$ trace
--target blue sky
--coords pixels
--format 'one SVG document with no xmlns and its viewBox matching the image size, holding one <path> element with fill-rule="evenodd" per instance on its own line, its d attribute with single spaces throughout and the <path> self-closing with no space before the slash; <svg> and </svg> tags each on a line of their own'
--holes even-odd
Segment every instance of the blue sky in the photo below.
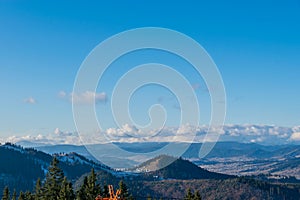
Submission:
<svg viewBox="0 0 300 200">
<path fill-rule="evenodd" d="M 59 96 L 60 91 L 71 92 L 76 74 L 83 60 L 96 45 L 107 38 L 122 31 L 134 28 L 152 26 L 169 28 L 183 33 L 193 38 L 203 46 L 211 56 L 217 65 L 223 78 L 227 94 L 227 112 L 226 123 L 235 124 L 251 123 L 256 124 L 273 124 L 283 126 L 292 126 L 300 124 L 300 58 L 300 1 L 251 1 L 247 2 L 235 1 L 183 1 L 179 2 L 171 1 L 130 1 L 121 3 L 116 1 L 41 1 L 0 1 L 0 89 L 1 93 L 0 104 L 1 108 L 0 117 L 1 123 L 0 134 L 5 136 L 10 134 L 41 133 L 53 130 L 57 127 L 64 130 L 74 130 L 71 104 Z M 173 96 L 166 91 L 157 90 L 157 96 L 150 95 L 156 88 L 148 91 L 149 95 L 147 104 L 155 103 L 161 96 L 165 98 Z M 203 88 L 197 94 L 199 99 L 204 98 L 204 111 L 203 123 L 207 123 L 209 110 L 205 105 L 209 102 Z M 99 117 L 106 121 L 108 127 L 113 126 L 109 119 L 105 119 L 107 104 L 103 103 L 99 106 Z M 201 84 L 201 78 L 197 77 L 191 70 L 181 70 L 189 77 L 192 84 Z M 177 101 L 172 99 L 164 102 L 171 112 L 170 116 L 179 115 L 175 108 Z M 173 64 L 182 62 L 167 56 L 160 54 L 160 59 Z M 99 92 L 106 92 L 109 100 L 109 88 L 114 84 L 109 82 L 106 86 L 99 86 Z M 143 96 L 137 93 L 135 103 L 142 108 Z M 140 110 L 133 114 L 142 120 L 145 116 Z M 147 56 L 137 55 L 141 61 L 152 61 Z M 128 59 L 123 62 L 128 65 L 135 62 Z M 171 118 L 169 122 L 172 126 L 176 119 Z"/>
</svg>

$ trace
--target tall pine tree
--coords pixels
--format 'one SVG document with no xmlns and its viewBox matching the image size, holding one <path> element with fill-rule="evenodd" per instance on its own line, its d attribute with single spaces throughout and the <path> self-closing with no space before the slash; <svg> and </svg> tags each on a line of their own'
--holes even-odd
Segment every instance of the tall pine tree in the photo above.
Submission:
<svg viewBox="0 0 300 200">
<path fill-rule="evenodd" d="M 34 199 L 36 200 L 40 200 L 42 197 L 42 187 L 40 178 L 38 178 L 36 182 L 35 188 L 35 192 Z"/>
<path fill-rule="evenodd" d="M 105 197 L 109 197 L 109 190 L 108 185 L 104 185 L 103 188 L 102 196 Z"/>
<path fill-rule="evenodd" d="M 125 198 L 125 199 L 129 197 L 129 194 L 127 186 L 122 179 L 119 183 L 119 188 L 121 191 L 121 195 L 120 196 L 121 198 Z"/>
<path fill-rule="evenodd" d="M 24 193 L 21 191 L 19 196 L 18 199 L 19 200 L 26 200 L 25 197 Z"/>
<path fill-rule="evenodd" d="M 59 195 L 61 188 L 62 183 L 64 178 L 64 174 L 63 172 L 58 166 L 59 161 L 54 157 L 53 161 L 52 161 L 47 173 L 45 183 L 43 189 L 43 194 L 41 199 L 48 200 L 57 200 L 59 199 Z"/>
<path fill-rule="evenodd" d="M 15 189 L 12 196 L 12 200 L 17 200 L 17 193 Z"/>
<path fill-rule="evenodd" d="M 61 187 L 59 194 L 59 200 L 74 200 L 75 198 L 74 192 L 73 191 L 72 184 L 69 182 L 68 181 L 66 177 L 64 177 Z"/>
<path fill-rule="evenodd" d="M 90 175 L 84 178 L 84 181 L 80 188 L 77 192 L 77 200 L 94 200 L 100 193 L 101 195 L 101 188 L 99 184 L 97 184 L 97 180 L 95 171 L 92 168 Z"/>
<path fill-rule="evenodd" d="M 91 170 L 90 176 L 88 178 L 88 186 L 87 191 L 89 195 L 89 199 L 90 198 L 94 200 L 95 197 L 101 193 L 101 189 L 99 184 L 97 184 L 97 181 L 96 174 L 93 168 Z"/>
<path fill-rule="evenodd" d="M 10 195 L 9 188 L 6 186 L 3 191 L 3 193 L 2 200 L 10 200 Z"/>
</svg>

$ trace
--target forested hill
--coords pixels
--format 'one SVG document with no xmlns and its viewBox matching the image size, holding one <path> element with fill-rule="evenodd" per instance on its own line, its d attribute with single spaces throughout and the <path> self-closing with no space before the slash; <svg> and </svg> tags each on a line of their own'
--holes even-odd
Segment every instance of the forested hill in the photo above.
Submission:
<svg viewBox="0 0 300 200">
<path fill-rule="evenodd" d="M 25 149 L 19 146 L 13 144 L 7 143 L 4 145 L 0 145 L 0 191 L 7 185 L 11 188 L 15 188 L 17 191 L 22 190 L 32 190 L 37 179 L 38 178 L 44 179 L 47 172 L 49 166 L 54 156 L 60 161 L 59 166 L 64 172 L 68 179 L 74 182 L 80 177 L 84 174 L 90 172 L 91 168 L 95 168 L 97 170 L 111 171 L 113 170 L 104 165 L 99 164 L 89 160 L 75 153 L 64 154 L 64 153 L 52 155 L 47 154 L 43 152 L 30 148 Z"/>
<path fill-rule="evenodd" d="M 134 171 L 145 172 L 149 172 L 142 175 L 147 179 L 153 179 L 154 176 L 157 179 L 177 179 L 181 180 L 200 179 L 217 179 L 221 180 L 222 179 L 235 178 L 235 176 L 226 175 L 224 174 L 211 172 L 200 167 L 189 161 L 182 158 L 176 158 L 171 156 L 165 155 L 161 155 L 143 163 L 137 167 L 132 169 Z"/>
</svg>

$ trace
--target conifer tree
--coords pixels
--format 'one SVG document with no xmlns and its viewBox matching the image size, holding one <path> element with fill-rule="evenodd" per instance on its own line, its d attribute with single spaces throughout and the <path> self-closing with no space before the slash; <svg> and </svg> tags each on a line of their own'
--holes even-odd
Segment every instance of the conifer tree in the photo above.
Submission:
<svg viewBox="0 0 300 200">
<path fill-rule="evenodd" d="M 97 180 L 95 172 L 93 168 L 92 167 L 91 172 L 87 180 L 87 191 L 86 191 L 88 195 L 88 199 L 92 199 L 94 200 L 94 199 L 97 195 L 101 193 L 101 189 L 99 184 L 96 183 Z"/>
<path fill-rule="evenodd" d="M 80 188 L 77 192 L 77 199 L 80 200 L 94 200 L 97 195 L 101 194 L 101 188 L 99 184 L 97 184 L 97 180 L 95 171 L 92 168 L 90 175 L 85 177 L 83 183 Z"/>
<path fill-rule="evenodd" d="M 104 185 L 103 188 L 102 196 L 105 197 L 109 197 L 109 190 L 108 185 Z"/>
<path fill-rule="evenodd" d="M 122 179 L 119 183 L 119 189 L 121 190 L 121 194 L 120 197 L 123 198 L 128 198 L 129 196 L 127 185 L 123 182 L 123 181 Z"/>
<path fill-rule="evenodd" d="M 81 187 L 77 192 L 76 196 L 76 200 L 86 200 L 86 197 L 84 192 Z"/>
<path fill-rule="evenodd" d="M 17 194 L 15 189 L 12 196 L 12 200 L 17 200 Z"/>
<path fill-rule="evenodd" d="M 32 194 L 30 193 L 32 192 L 26 191 L 25 194 L 25 199 L 28 200 L 34 200 L 34 198 Z"/>
<path fill-rule="evenodd" d="M 52 161 L 47 173 L 45 183 L 43 189 L 43 195 L 42 199 L 49 200 L 57 200 L 59 196 L 59 194 L 64 177 L 64 173 L 63 172 L 58 166 L 59 161 L 54 157 L 53 161 Z"/>
<path fill-rule="evenodd" d="M 34 199 L 36 200 L 40 200 L 42 198 L 42 194 L 41 187 L 42 187 L 40 178 L 38 178 L 35 186 L 35 192 Z"/>
<path fill-rule="evenodd" d="M 66 177 L 64 177 L 61 187 L 59 194 L 59 200 L 74 200 L 75 196 L 73 191 L 72 184 L 69 182 L 68 181 Z"/>
<path fill-rule="evenodd" d="M 3 191 L 3 193 L 2 200 L 10 200 L 10 195 L 9 188 L 6 186 Z"/>
<path fill-rule="evenodd" d="M 19 196 L 18 199 L 19 200 L 26 200 L 25 197 L 24 193 L 21 191 Z"/>
<path fill-rule="evenodd" d="M 86 190 L 88 183 L 88 177 L 86 177 L 88 176 L 84 177 L 84 179 L 83 183 L 80 188 L 77 192 L 77 198 L 75 199 L 80 200 L 87 200 Z"/>
<path fill-rule="evenodd" d="M 194 200 L 202 200 L 199 190 L 195 193 L 194 198 Z"/>
<path fill-rule="evenodd" d="M 187 191 L 187 192 L 185 196 L 184 200 L 193 200 L 194 198 L 193 192 L 192 194 L 190 187 Z"/>
</svg>

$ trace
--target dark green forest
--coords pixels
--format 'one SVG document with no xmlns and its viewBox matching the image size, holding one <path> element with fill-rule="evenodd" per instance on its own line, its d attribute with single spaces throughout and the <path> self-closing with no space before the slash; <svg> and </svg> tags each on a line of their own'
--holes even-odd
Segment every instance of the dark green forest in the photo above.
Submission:
<svg viewBox="0 0 300 200">
<path fill-rule="evenodd" d="M 90 174 L 84 177 L 84 181 L 80 188 L 75 192 L 72 184 L 67 178 L 64 174 L 63 170 L 58 167 L 59 161 L 54 157 L 49 168 L 44 181 L 39 178 L 37 179 L 36 184 L 33 191 L 20 191 L 18 195 L 15 189 L 11 192 L 8 187 L 4 188 L 2 196 L 2 200 L 76 200 L 94 200 L 99 194 L 103 197 L 109 197 L 108 186 L 104 184 L 102 188 L 100 184 L 97 184 L 97 180 L 95 172 L 92 167 Z M 119 187 L 122 191 L 120 196 L 126 198 L 130 197 L 127 188 L 127 187 L 123 181 L 119 181 Z"/>
</svg>

